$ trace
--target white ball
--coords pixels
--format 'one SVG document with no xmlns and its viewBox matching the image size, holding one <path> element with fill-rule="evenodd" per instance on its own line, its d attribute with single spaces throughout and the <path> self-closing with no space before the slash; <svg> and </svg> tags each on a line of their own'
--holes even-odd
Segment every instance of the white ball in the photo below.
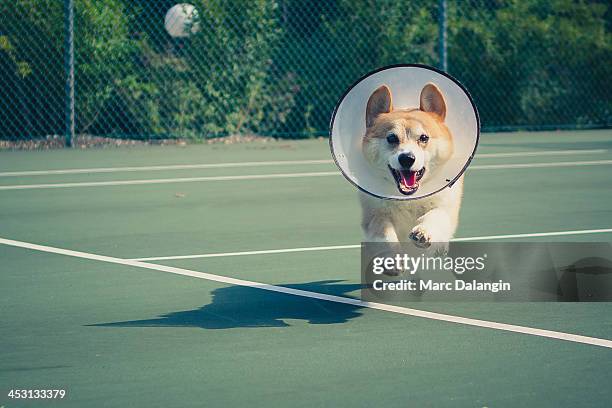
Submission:
<svg viewBox="0 0 612 408">
<path fill-rule="evenodd" d="M 193 5 L 186 3 L 181 3 L 175 5 L 167 11 L 165 18 L 165 28 L 169 35 L 173 37 L 186 37 L 199 31 L 200 26 L 198 20 L 198 11 Z"/>
</svg>

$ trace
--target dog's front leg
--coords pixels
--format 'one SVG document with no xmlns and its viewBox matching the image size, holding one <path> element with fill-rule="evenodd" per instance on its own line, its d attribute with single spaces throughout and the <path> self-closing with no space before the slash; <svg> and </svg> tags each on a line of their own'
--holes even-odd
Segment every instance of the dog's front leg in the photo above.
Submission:
<svg viewBox="0 0 612 408">
<path fill-rule="evenodd" d="M 423 248 L 429 248 L 434 243 L 438 243 L 441 245 L 436 249 L 443 252 L 447 249 L 449 240 L 451 239 L 455 231 L 457 223 L 445 209 L 436 208 L 428 212 L 417 220 L 418 224 L 413 228 L 409 236 L 416 246 Z"/>
<path fill-rule="evenodd" d="M 397 233 L 393 224 L 390 220 L 385 217 L 375 216 L 366 220 L 362 224 L 366 241 L 367 242 L 397 242 L 399 241 Z"/>
<path fill-rule="evenodd" d="M 366 242 L 372 243 L 373 242 L 384 243 L 384 245 L 380 244 L 374 247 L 376 250 L 376 256 L 384 257 L 386 258 L 395 256 L 400 250 L 400 245 L 397 232 L 392 222 L 385 216 L 378 215 L 370 219 L 364 219 L 362 224 Z M 402 271 L 398 269 L 386 269 L 384 273 L 391 276 L 398 276 Z"/>
</svg>

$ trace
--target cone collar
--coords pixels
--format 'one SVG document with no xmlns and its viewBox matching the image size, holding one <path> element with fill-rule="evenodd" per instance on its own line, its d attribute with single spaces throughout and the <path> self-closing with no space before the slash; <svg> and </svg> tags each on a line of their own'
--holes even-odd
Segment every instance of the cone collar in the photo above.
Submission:
<svg viewBox="0 0 612 408">
<path fill-rule="evenodd" d="M 412 200 L 427 197 L 453 185 L 466 169 L 473 157 L 479 141 L 480 123 L 476 107 L 471 97 L 462 84 L 446 73 L 429 66 L 414 64 L 403 64 L 384 67 L 365 75 L 346 90 L 334 109 L 330 125 L 330 147 L 334 161 L 346 179 L 362 191 L 378 198 L 396 200 Z M 392 95 L 392 112 L 423 109 L 421 92 L 429 84 L 433 84 L 443 96 L 445 107 L 445 119 L 437 118 L 449 129 L 453 153 L 441 160 L 436 150 L 416 141 L 420 135 L 414 134 L 419 126 L 418 121 L 400 122 L 414 125 L 397 130 L 401 141 L 399 145 L 387 144 L 386 134 L 391 125 L 377 129 L 375 139 L 379 146 L 373 148 L 378 150 L 377 160 L 372 161 L 371 143 L 365 142 L 367 105 L 373 92 L 385 85 Z M 404 176 L 404 184 L 410 185 L 409 172 L 401 176 L 384 166 L 388 160 L 393 168 L 401 167 L 397 160 L 398 153 L 405 152 L 411 154 L 414 149 L 418 166 L 423 160 L 425 177 L 417 172 L 416 178 L 423 176 L 414 192 L 408 194 L 400 185 L 400 180 Z M 425 134 L 433 128 L 425 126 Z M 438 140 L 429 142 L 433 146 Z"/>
</svg>

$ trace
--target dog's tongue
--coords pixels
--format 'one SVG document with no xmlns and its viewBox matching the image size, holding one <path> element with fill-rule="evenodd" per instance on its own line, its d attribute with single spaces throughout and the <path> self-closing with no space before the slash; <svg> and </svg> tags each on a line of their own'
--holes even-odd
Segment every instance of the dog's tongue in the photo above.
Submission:
<svg viewBox="0 0 612 408">
<path fill-rule="evenodd" d="M 412 187 L 415 185 L 416 181 L 416 172 L 409 171 L 403 172 L 405 171 L 400 171 L 401 181 L 404 186 L 408 187 Z"/>
</svg>

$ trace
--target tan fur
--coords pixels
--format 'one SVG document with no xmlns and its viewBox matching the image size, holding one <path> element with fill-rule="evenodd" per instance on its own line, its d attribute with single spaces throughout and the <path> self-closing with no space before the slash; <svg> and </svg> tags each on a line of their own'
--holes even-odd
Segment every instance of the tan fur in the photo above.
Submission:
<svg viewBox="0 0 612 408">
<path fill-rule="evenodd" d="M 427 84 L 421 92 L 419 109 L 393 110 L 391 91 L 387 86 L 380 87 L 371 95 L 366 108 L 366 133 L 363 137 L 363 150 L 366 158 L 372 166 L 373 171 L 377 171 L 391 183 L 388 164 L 393 162 L 393 154 L 409 151 L 416 154 L 417 162 L 422 163 L 426 170 L 421 183 L 425 183 L 453 154 L 453 139 L 450 131 L 444 122 L 446 115 L 446 103 L 440 90 L 433 84 Z M 361 192 L 360 198 L 362 209 L 362 225 L 367 241 L 381 241 L 392 242 L 412 240 L 417 246 L 427 248 L 434 242 L 447 243 L 452 237 L 457 227 L 463 188 L 463 175 L 451 188 L 447 188 L 429 197 L 409 201 L 382 200 Z M 387 136 L 391 132 L 399 137 L 399 146 L 388 145 Z M 430 137 L 426 144 L 418 140 L 423 133 Z"/>
</svg>

